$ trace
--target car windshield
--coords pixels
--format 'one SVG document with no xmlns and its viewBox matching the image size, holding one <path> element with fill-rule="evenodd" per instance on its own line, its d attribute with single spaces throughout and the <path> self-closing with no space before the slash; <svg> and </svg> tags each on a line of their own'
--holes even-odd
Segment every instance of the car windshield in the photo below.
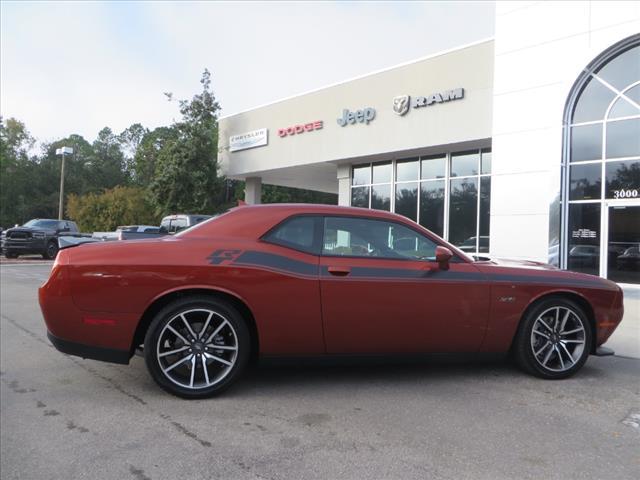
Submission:
<svg viewBox="0 0 640 480">
<path fill-rule="evenodd" d="M 43 220 L 33 219 L 35 220 L 31 220 L 23 225 L 23 226 L 28 227 L 36 227 L 50 229 L 56 229 L 58 225 L 58 221 L 54 220 Z"/>
</svg>

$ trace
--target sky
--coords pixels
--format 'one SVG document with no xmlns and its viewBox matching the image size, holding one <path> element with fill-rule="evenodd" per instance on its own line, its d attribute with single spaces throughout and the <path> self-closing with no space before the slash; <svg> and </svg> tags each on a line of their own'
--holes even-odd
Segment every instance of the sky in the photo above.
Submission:
<svg viewBox="0 0 640 480">
<path fill-rule="evenodd" d="M 176 103 L 167 101 L 163 93 L 171 91 L 176 99 L 189 98 L 200 90 L 199 80 L 205 67 L 212 72 L 212 88 L 225 116 L 432 54 L 494 36 L 494 2 L 170 2 L 79 2 L 15 2 L 3 0 L 0 4 L 0 113 L 3 118 L 15 117 L 25 123 L 30 132 L 42 143 L 76 133 L 92 142 L 103 127 L 109 126 L 116 134 L 134 123 L 142 123 L 147 129 L 169 124 L 179 117 Z"/>
</svg>

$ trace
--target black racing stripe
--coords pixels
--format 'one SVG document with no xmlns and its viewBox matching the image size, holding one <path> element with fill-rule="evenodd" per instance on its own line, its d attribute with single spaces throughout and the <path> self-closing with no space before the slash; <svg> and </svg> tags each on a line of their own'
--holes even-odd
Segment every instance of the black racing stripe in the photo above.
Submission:
<svg viewBox="0 0 640 480">
<path fill-rule="evenodd" d="M 302 275 L 317 276 L 318 272 L 318 265 L 296 260 L 280 255 L 255 251 L 246 251 L 239 256 L 233 263 L 235 265 L 242 265 L 249 266 L 264 267 L 291 273 Z"/>
<path fill-rule="evenodd" d="M 594 280 L 584 279 L 574 279 L 549 276 L 532 276 L 522 275 L 500 274 L 495 274 L 487 273 L 488 280 L 500 282 L 525 283 L 555 285 L 561 286 L 590 287 L 601 288 L 605 286 L 598 276 Z"/>
</svg>

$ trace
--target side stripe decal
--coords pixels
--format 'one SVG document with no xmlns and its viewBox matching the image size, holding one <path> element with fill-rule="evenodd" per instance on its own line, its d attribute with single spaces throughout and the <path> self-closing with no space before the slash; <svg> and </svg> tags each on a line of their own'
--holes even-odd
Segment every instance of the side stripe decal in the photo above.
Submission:
<svg viewBox="0 0 640 480">
<path fill-rule="evenodd" d="M 285 273 L 316 278 L 347 279 L 376 279 L 421 280 L 474 281 L 483 281 L 513 283 L 543 284 L 553 286 L 565 286 L 603 288 L 603 284 L 597 276 L 594 280 L 560 278 L 551 276 L 515 275 L 501 273 L 459 272 L 448 270 L 432 270 L 368 267 L 352 267 L 348 277 L 335 277 L 328 272 L 328 267 L 297 260 L 281 255 L 266 252 L 234 250 L 216 250 L 208 258 L 211 264 L 218 265 L 231 265 L 264 268 Z"/>
</svg>

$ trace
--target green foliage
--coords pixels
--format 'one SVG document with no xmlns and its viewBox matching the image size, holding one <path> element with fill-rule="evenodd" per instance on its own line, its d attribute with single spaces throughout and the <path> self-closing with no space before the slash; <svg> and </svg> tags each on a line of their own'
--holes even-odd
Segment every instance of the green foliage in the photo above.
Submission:
<svg viewBox="0 0 640 480">
<path fill-rule="evenodd" d="M 218 177 L 217 164 L 217 144 L 218 130 L 217 115 L 220 108 L 211 90 L 211 80 L 209 71 L 205 70 L 201 78 L 202 92 L 196 95 L 190 100 L 179 100 L 179 109 L 183 119 L 172 124 L 172 132 L 161 132 L 169 135 L 162 136 L 162 144 L 155 149 L 151 148 L 143 164 L 146 169 L 153 172 L 149 187 L 151 198 L 157 213 L 171 212 L 212 213 L 219 211 L 224 198 L 225 189 L 224 182 Z M 173 101 L 172 94 L 166 94 L 169 100 Z"/>
<path fill-rule="evenodd" d="M 145 190 L 139 187 L 127 186 L 116 186 L 115 188 L 107 190 L 103 193 L 92 193 L 82 196 L 78 196 L 74 194 L 69 195 L 67 199 L 67 215 L 76 221 L 81 231 L 113 231 L 117 226 L 122 225 L 142 224 L 151 225 L 159 224 L 160 218 L 154 215 L 152 206 L 148 202 Z"/>
</svg>

